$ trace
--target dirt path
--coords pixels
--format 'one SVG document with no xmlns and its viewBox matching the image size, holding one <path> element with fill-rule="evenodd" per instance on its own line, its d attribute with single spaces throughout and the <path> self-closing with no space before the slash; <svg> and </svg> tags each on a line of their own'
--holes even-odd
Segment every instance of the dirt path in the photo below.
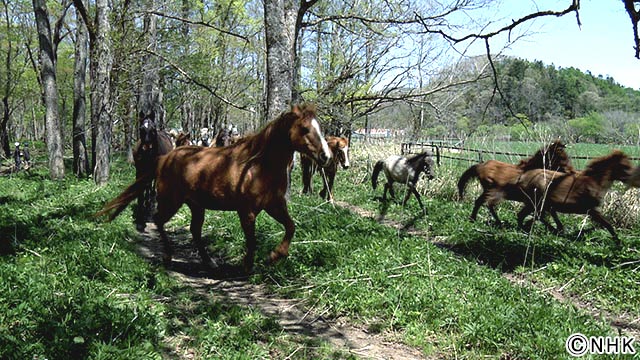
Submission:
<svg viewBox="0 0 640 360">
<path fill-rule="evenodd" d="M 200 270 L 199 259 L 190 243 L 190 235 L 173 234 L 175 252 L 171 266 L 167 269 L 167 273 L 197 291 L 199 295 L 212 296 L 228 303 L 255 308 L 278 321 L 283 330 L 290 333 L 309 336 L 326 341 L 336 349 L 344 351 L 362 358 L 381 359 L 427 359 L 420 351 L 397 342 L 381 334 L 371 334 L 362 329 L 352 326 L 341 320 L 329 320 L 307 310 L 299 300 L 280 298 L 266 290 L 265 286 L 250 283 L 242 279 L 213 279 L 205 272 Z M 161 261 L 162 249 L 158 234 L 154 225 L 148 223 L 145 232 L 141 234 L 141 240 L 137 244 L 138 253 L 151 262 L 157 263 Z M 193 358 L 193 353 L 187 349 L 175 349 L 173 354 L 182 358 Z M 179 339 L 174 339 L 170 342 L 179 343 Z"/>
<path fill-rule="evenodd" d="M 640 318 L 635 319 L 630 316 L 618 316 L 597 308 L 596 306 L 577 297 L 563 293 L 563 286 L 559 287 L 544 288 L 522 275 L 507 272 L 503 272 L 503 276 L 512 283 L 521 286 L 533 287 L 544 293 L 548 294 L 558 301 L 564 303 L 570 304 L 577 308 L 590 314 L 594 317 L 600 319 L 604 319 L 621 334 L 634 337 L 636 339 L 640 339 Z M 399 222 L 381 217 L 374 212 L 343 202 L 337 201 L 335 204 L 361 216 L 373 218 L 383 225 L 389 226 L 413 235 L 426 236 L 425 233 L 410 227 L 408 228 Z M 435 244 L 447 247 L 447 243 L 438 237 L 427 239 Z"/>
</svg>

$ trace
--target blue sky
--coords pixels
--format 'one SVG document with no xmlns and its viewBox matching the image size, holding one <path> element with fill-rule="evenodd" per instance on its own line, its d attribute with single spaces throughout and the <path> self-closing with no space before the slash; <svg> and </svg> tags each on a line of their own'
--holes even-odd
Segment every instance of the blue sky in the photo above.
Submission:
<svg viewBox="0 0 640 360">
<path fill-rule="evenodd" d="M 526 37 L 519 39 L 503 53 L 531 60 L 540 60 L 545 63 L 563 67 L 574 67 L 584 71 L 590 70 L 593 75 L 612 76 L 619 84 L 640 90 L 640 61 L 634 57 L 632 25 L 621 0 L 582 0 L 580 14 L 582 26 L 578 27 L 575 15 L 571 13 L 560 18 L 546 17 L 525 26 L 519 30 L 527 33 Z M 569 6 L 571 0 L 501 0 L 487 17 L 493 19 L 503 18 L 495 26 L 502 26 L 510 21 L 536 10 L 536 6 L 541 10 L 563 10 Z M 500 42 L 495 40 L 492 44 L 492 50 L 500 49 Z"/>
</svg>

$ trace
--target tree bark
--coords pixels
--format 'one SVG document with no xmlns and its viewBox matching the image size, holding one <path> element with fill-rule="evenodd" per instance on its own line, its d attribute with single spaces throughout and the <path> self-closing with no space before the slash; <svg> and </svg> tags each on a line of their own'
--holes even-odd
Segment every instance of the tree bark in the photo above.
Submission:
<svg viewBox="0 0 640 360">
<path fill-rule="evenodd" d="M 291 105 L 295 64 L 294 56 L 296 43 L 296 27 L 300 4 L 295 0 L 264 0 L 265 39 L 267 56 L 266 67 L 267 78 L 266 95 L 266 118 L 264 122 L 270 121 Z"/>
<path fill-rule="evenodd" d="M 163 95 L 160 86 L 160 78 L 158 66 L 158 62 L 154 56 L 150 54 L 146 54 L 143 58 L 143 75 L 140 110 L 146 115 L 154 113 L 156 125 L 159 129 L 164 129 L 164 111 L 162 103 L 162 99 Z M 147 47 L 154 52 L 157 47 L 157 15 L 146 13 L 144 17 L 144 32 L 146 36 Z M 154 0 L 149 0 L 146 5 L 153 10 L 154 7 Z"/>
<path fill-rule="evenodd" d="M 111 79 L 112 59 L 109 16 L 110 9 L 108 0 L 96 0 L 95 35 L 90 43 L 91 59 L 91 77 L 92 121 L 95 125 L 96 130 L 95 137 L 95 163 L 93 175 L 95 183 L 102 186 L 108 181 L 110 172 L 110 163 L 112 128 Z"/>
<path fill-rule="evenodd" d="M 4 67 L 6 72 L 6 76 L 2 100 L 3 110 L 2 118 L 0 121 L 0 147 L 7 158 L 11 158 L 11 148 L 9 143 L 8 128 L 8 124 L 11 112 L 9 106 L 9 99 L 11 95 L 12 82 L 13 80 L 11 68 L 12 68 L 12 51 L 13 53 L 12 38 L 10 35 L 11 29 L 11 24 L 9 16 L 9 11 L 7 2 L 6 0 L 2 2 L 4 9 L 4 14 L 6 25 L 6 44 L 7 50 Z"/>
<path fill-rule="evenodd" d="M 86 85 L 87 51 L 87 32 L 86 27 L 80 17 L 81 15 L 77 12 L 77 32 L 75 48 L 74 77 L 74 98 L 73 121 L 73 168 L 74 174 L 80 178 L 87 177 L 89 170 L 89 164 L 86 146 L 85 124 L 86 114 L 86 100 L 85 93 Z"/>
<path fill-rule="evenodd" d="M 56 44 L 54 41 L 49 20 L 49 15 L 45 0 L 33 0 L 32 2 L 36 19 L 39 43 L 39 54 L 41 67 L 40 72 L 43 100 L 45 107 L 46 141 L 49 158 L 48 166 L 49 164 L 50 175 L 52 179 L 62 179 L 64 175 L 63 148 L 58 107 L 58 92 L 56 78 Z"/>
</svg>

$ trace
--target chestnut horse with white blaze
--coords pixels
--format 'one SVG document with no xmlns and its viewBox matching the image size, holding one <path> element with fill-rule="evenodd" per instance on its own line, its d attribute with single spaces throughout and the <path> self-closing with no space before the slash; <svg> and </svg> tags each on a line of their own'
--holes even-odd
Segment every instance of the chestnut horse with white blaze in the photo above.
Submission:
<svg viewBox="0 0 640 360">
<path fill-rule="evenodd" d="M 295 227 L 289 214 L 285 195 L 288 187 L 288 167 L 295 151 L 308 155 L 320 164 L 325 165 L 331 160 L 331 153 L 321 132 L 314 106 L 302 105 L 293 107 L 265 126 L 260 132 L 243 138 L 236 143 L 226 147 L 208 147 L 186 146 L 179 147 L 160 159 L 156 174 L 158 208 L 154 220 L 163 241 L 165 263 L 171 262 L 172 248 L 164 227 L 183 204 L 187 204 L 192 215 L 190 228 L 194 243 L 200 255 L 203 265 L 209 268 L 215 267 L 202 240 L 201 233 L 206 209 L 237 212 L 245 236 L 247 252 L 244 258 L 245 271 L 250 271 L 253 266 L 256 247 L 255 225 L 256 217 L 263 210 L 285 227 L 285 233 L 281 242 L 271 253 L 268 260 L 274 262 L 288 255 L 289 244 L 294 235 Z M 139 179 L 116 198 L 105 205 L 98 215 L 109 214 L 110 219 L 115 218 L 135 196 L 140 187 Z"/>
<path fill-rule="evenodd" d="M 326 166 L 319 168 L 323 179 L 323 188 L 320 193 L 321 197 L 327 200 L 333 200 L 333 189 L 335 178 L 339 165 L 344 169 L 350 168 L 349 149 L 349 140 L 345 137 L 326 136 L 326 140 L 333 155 L 332 159 Z M 308 156 L 301 154 L 300 158 L 302 173 L 303 187 L 302 194 L 313 193 L 312 186 L 312 180 L 314 173 L 318 171 L 318 165 Z"/>
</svg>

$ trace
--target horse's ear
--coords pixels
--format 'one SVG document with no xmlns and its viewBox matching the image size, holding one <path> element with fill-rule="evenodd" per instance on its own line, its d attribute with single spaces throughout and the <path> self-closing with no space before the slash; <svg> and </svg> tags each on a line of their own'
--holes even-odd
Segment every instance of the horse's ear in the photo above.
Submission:
<svg viewBox="0 0 640 360">
<path fill-rule="evenodd" d="M 300 105 L 298 104 L 293 104 L 291 108 L 291 112 L 295 114 L 299 117 L 302 115 L 302 110 Z"/>
</svg>

